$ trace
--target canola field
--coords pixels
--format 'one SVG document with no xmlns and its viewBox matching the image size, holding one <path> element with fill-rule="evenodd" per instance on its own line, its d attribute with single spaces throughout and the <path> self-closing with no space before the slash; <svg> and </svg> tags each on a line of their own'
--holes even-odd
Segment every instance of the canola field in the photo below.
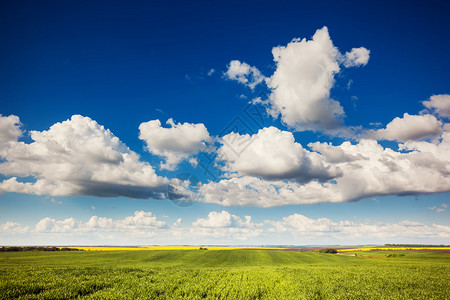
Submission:
<svg viewBox="0 0 450 300">
<path fill-rule="evenodd" d="M 16 252 L 0 253 L 0 299 L 273 299 L 450 299 L 450 254 L 420 251 L 396 251 L 397 256 L 389 256 L 393 251 L 366 251 L 372 257 L 353 256 L 349 253 L 335 254 L 295 251 L 249 250 L 197 250 L 121 251 Z"/>
</svg>

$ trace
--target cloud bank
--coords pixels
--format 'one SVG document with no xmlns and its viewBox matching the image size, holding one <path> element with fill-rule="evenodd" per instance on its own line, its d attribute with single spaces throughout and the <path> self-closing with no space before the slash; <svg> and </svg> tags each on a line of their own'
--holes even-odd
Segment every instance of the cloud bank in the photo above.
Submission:
<svg viewBox="0 0 450 300">
<path fill-rule="evenodd" d="M 262 239 L 275 241 L 281 244 L 316 244 L 318 236 L 323 243 L 334 243 L 349 244 L 364 241 L 383 243 L 419 241 L 441 243 L 450 237 L 450 227 L 438 224 L 426 224 L 408 220 L 404 220 L 394 223 L 373 222 L 367 221 L 333 220 L 326 218 L 310 218 L 302 214 L 294 213 L 279 219 L 266 219 L 258 223 L 254 223 L 251 216 L 239 217 L 224 210 L 220 212 L 212 211 L 204 218 L 200 217 L 190 224 L 184 224 L 180 218 L 172 225 L 160 220 L 151 212 L 137 211 L 132 215 L 117 219 L 95 216 L 84 222 L 74 218 L 68 218 L 59 220 L 48 217 L 42 219 L 33 226 L 24 226 L 19 223 L 9 221 L 0 225 L 0 233 L 3 238 L 3 242 L 18 244 L 63 244 L 68 245 L 80 243 L 88 243 L 92 239 L 107 244 L 113 242 L 121 245 L 154 244 L 174 243 L 183 244 L 234 244 L 238 241 L 255 244 Z"/>
<path fill-rule="evenodd" d="M 295 204 L 308 204 L 326 202 L 348 202 L 376 196 L 393 195 L 405 195 L 450 192 L 450 132 L 448 127 L 437 141 L 409 141 L 399 144 L 399 152 L 382 146 L 377 141 L 364 139 L 354 144 L 347 142 L 335 146 L 330 143 L 315 142 L 308 145 L 314 152 L 305 152 L 308 156 L 320 158 L 321 166 L 326 166 L 326 171 L 337 170 L 339 175 L 330 180 L 321 182 L 322 177 L 316 176 L 310 177 L 308 181 L 295 180 L 295 175 L 289 181 L 287 174 L 296 174 L 291 171 L 291 167 L 296 167 L 295 157 L 290 159 L 291 164 L 276 163 L 272 164 L 270 141 L 266 147 L 260 149 L 256 141 L 249 146 L 248 161 L 240 162 L 241 157 L 247 158 L 245 152 L 238 158 L 226 158 L 229 168 L 237 172 L 238 176 L 204 184 L 201 188 L 203 201 L 228 206 L 241 206 L 245 205 L 267 207 Z M 287 145 L 281 143 L 281 147 L 276 149 L 286 149 L 286 153 L 302 153 L 290 151 Z M 309 176 L 314 169 L 308 168 L 302 173 Z M 284 155 L 277 155 L 277 159 L 282 159 Z M 294 150 L 296 145 L 291 144 Z M 298 145 L 296 151 L 301 149 Z M 266 157 L 269 162 L 265 163 Z M 272 142 L 277 140 L 272 138 Z M 329 175 L 334 173 L 325 173 Z"/>
</svg>

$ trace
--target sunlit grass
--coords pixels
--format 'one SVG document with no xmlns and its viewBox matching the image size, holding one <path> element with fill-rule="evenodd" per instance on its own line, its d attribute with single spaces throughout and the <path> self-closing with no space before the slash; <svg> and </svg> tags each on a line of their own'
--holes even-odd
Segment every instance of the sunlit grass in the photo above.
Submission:
<svg viewBox="0 0 450 300">
<path fill-rule="evenodd" d="M 10 252 L 0 253 L 0 299 L 73 299 L 77 298 L 96 299 L 428 299 L 450 299 L 450 253 L 404 251 L 405 255 L 400 257 L 389 257 L 382 255 L 376 258 L 296 251 L 232 250 L 203 251 L 195 247 L 196 251 L 184 249 L 153 251 L 104 251 Z M 385 254 L 390 251 L 378 252 L 363 252 L 368 255 Z"/>
</svg>

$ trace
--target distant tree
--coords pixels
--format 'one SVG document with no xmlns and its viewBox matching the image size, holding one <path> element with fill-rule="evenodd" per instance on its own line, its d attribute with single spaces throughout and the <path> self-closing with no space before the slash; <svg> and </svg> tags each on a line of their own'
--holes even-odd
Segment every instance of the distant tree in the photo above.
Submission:
<svg viewBox="0 0 450 300">
<path fill-rule="evenodd" d="M 335 254 L 339 252 L 335 249 L 331 248 L 325 248 L 327 249 L 322 249 L 318 252 L 321 253 L 328 253 Z"/>
</svg>

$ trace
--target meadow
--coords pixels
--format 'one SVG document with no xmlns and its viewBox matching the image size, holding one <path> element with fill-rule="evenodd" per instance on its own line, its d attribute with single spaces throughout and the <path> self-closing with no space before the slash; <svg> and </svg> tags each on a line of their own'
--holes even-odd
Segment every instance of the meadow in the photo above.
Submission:
<svg viewBox="0 0 450 300">
<path fill-rule="evenodd" d="M 252 250 L 202 250 L 198 250 L 114 251 L 8 252 L 0 253 L 0 299 L 73 299 L 77 298 L 96 299 L 450 299 L 450 253 L 415 251 L 365 251 L 361 257 L 361 252 L 334 254 L 294 251 Z"/>
</svg>

